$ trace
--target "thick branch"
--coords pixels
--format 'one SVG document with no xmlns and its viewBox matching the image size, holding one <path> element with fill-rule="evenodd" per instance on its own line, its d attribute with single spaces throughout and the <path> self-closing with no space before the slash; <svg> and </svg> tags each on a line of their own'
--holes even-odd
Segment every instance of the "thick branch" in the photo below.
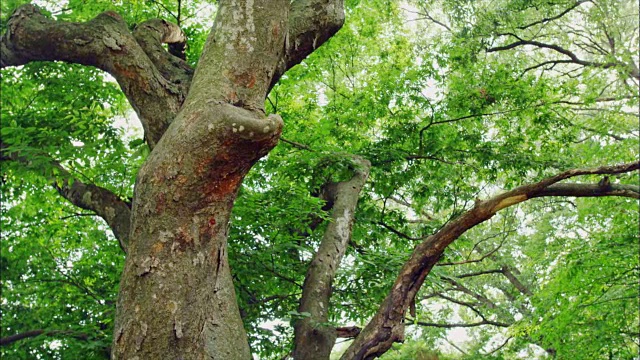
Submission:
<svg viewBox="0 0 640 360">
<path fill-rule="evenodd" d="M 34 337 L 41 335 L 45 333 L 45 331 L 41 329 L 37 329 L 39 330 L 33 330 L 20 333 L 5 337 L 1 338 L 0 339 L 0 346 L 2 346 L 10 344 L 23 339 Z"/>
<path fill-rule="evenodd" d="M 126 253 L 129 241 L 130 219 L 131 210 L 128 204 L 108 189 L 92 184 L 85 184 L 74 177 L 67 171 L 58 165 L 59 177 L 63 179 L 60 183 L 54 182 L 54 186 L 60 195 L 76 206 L 86 210 L 92 211 L 105 220 L 108 225 L 112 230 L 120 245 L 123 251 Z"/>
<path fill-rule="evenodd" d="M 57 190 L 59 194 L 76 206 L 93 212 L 104 219 L 113 232 L 119 243 L 123 251 L 126 252 L 129 238 L 130 220 L 130 205 L 109 190 L 93 184 L 85 184 L 70 173 L 55 160 L 50 160 L 53 171 L 48 172 L 48 179 L 53 187 Z M 30 160 L 16 153 L 10 153 L 6 151 L 6 145 L 0 141 L 0 161 L 14 161 L 21 164 L 27 168 L 30 168 Z"/>
<path fill-rule="evenodd" d="M 186 46 L 186 37 L 180 28 L 176 25 L 160 19 L 152 19 L 139 24 L 135 29 L 133 34 L 137 41 L 156 67 L 164 77 L 181 88 L 181 93 L 187 94 L 193 73 L 193 69 L 188 64 L 185 60 L 184 50 Z M 169 52 L 167 52 L 161 44 L 169 44 Z M 180 52 L 171 52 L 176 49 Z"/>
<path fill-rule="evenodd" d="M 532 195 L 532 197 L 546 197 L 550 196 L 575 197 L 591 197 L 614 196 L 619 196 L 640 199 L 640 187 L 636 185 L 614 184 L 576 184 L 578 183 L 568 184 L 563 183 L 561 184 L 555 184 L 544 189 L 544 190 Z"/>
<path fill-rule="evenodd" d="M 278 66 L 272 79 L 270 88 L 274 86 L 283 74 L 289 69 L 298 64 L 335 34 L 343 25 L 345 17 L 343 4 L 343 0 L 296 0 L 291 5 L 290 9 L 288 38 L 285 44 L 285 55 L 282 62 Z"/>
<path fill-rule="evenodd" d="M 163 77 L 133 36 L 120 16 L 113 12 L 106 12 L 85 23 L 75 23 L 56 21 L 46 18 L 37 7 L 27 4 L 18 8 L 8 21 L 7 30 L 0 42 L 0 67 L 23 65 L 33 61 L 62 61 L 97 67 L 113 75 L 136 111 L 145 129 L 145 136 L 149 144 L 153 148 L 175 116 L 181 105 L 185 95 L 180 88 Z"/>
<path fill-rule="evenodd" d="M 349 338 L 351 339 L 357 337 L 361 330 L 362 329 L 356 326 L 350 326 L 348 327 L 337 327 L 336 329 L 337 337 L 340 338 Z"/>
<path fill-rule="evenodd" d="M 331 214 L 331 221 L 327 227 L 320 245 L 310 264 L 303 287 L 303 291 L 298 312 L 311 314 L 310 316 L 296 321 L 294 327 L 295 333 L 294 346 L 294 359 L 329 359 L 331 351 L 335 343 L 337 333 L 334 327 L 323 325 L 328 322 L 328 311 L 334 277 L 351 238 L 351 231 L 356 207 L 360 192 L 366 181 L 371 164 L 366 160 L 355 156 L 353 160 L 354 172 L 352 178 L 347 181 L 328 184 L 324 192 L 328 202 L 333 203 Z"/>
<path fill-rule="evenodd" d="M 478 201 L 474 208 L 464 213 L 432 235 L 416 247 L 410 259 L 405 263 L 388 295 L 373 318 L 344 354 L 341 359 L 371 359 L 379 356 L 387 351 L 394 342 L 402 341 L 404 337 L 404 320 L 406 310 L 422 285 L 426 277 L 437 262 L 446 247 L 468 230 L 492 217 L 500 210 L 535 197 L 545 196 L 546 191 L 555 191 L 552 186 L 560 181 L 573 177 L 583 175 L 628 173 L 640 169 L 640 161 L 613 166 L 607 166 L 590 169 L 577 169 L 566 171 L 533 184 L 525 185 L 485 201 Z M 607 196 L 626 196 L 610 190 Z M 606 182 L 601 182 L 602 192 L 611 185 Z M 592 193 L 580 192 L 581 196 L 593 196 Z"/>
</svg>

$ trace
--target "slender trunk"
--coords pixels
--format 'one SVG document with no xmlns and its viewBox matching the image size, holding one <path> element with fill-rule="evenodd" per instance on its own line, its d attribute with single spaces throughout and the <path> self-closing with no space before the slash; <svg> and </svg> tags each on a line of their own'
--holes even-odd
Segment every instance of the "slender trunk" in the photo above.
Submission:
<svg viewBox="0 0 640 360">
<path fill-rule="evenodd" d="M 294 359 L 307 360 L 328 360 L 336 340 L 337 332 L 334 326 L 328 324 L 329 304 L 332 291 L 333 280 L 350 239 L 354 216 L 360 192 L 366 181 L 371 164 L 366 160 L 358 157 L 354 157 L 354 174 L 350 180 L 326 185 L 323 192 L 323 198 L 333 204 L 331 215 L 331 221 L 328 225 L 318 250 L 311 261 L 305 280 L 298 313 L 308 313 L 308 317 L 303 317 L 297 320 L 294 325 Z"/>
</svg>

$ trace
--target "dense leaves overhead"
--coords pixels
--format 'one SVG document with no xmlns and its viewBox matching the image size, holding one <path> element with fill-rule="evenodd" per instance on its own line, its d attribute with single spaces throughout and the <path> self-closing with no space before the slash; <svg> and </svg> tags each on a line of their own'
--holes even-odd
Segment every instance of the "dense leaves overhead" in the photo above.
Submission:
<svg viewBox="0 0 640 360">
<path fill-rule="evenodd" d="M 281 359 L 292 351 L 293 322 L 310 315 L 297 312 L 307 269 L 328 225 L 330 204 L 321 195 L 328 184 L 348 181 L 358 170 L 353 154 L 372 162 L 368 181 L 361 192 L 349 247 L 334 280 L 329 325 L 363 327 L 379 307 L 415 246 L 485 198 L 566 170 L 630 162 L 638 159 L 638 8 L 633 1 L 481 1 L 447 0 L 395 2 L 346 0 L 346 23 L 338 34 L 279 80 L 264 103 L 268 113 L 278 113 L 285 121 L 281 142 L 249 172 L 239 193 L 229 231 L 229 258 L 241 313 L 255 356 L 266 359 Z M 2 272 L 2 337 L 41 329 L 44 333 L 0 347 L 0 355 L 12 358 L 108 358 L 117 289 L 125 254 L 101 218 L 68 203 L 55 189 L 77 181 L 106 188 L 130 205 L 136 173 L 149 152 L 121 90 L 111 77 L 97 69 L 59 62 L 35 63 L 2 70 L 2 234 L 0 265 Z M 632 358 L 638 351 L 638 203 L 634 198 L 539 198 L 505 210 L 462 236 L 448 248 L 416 297 L 415 308 L 407 312 L 407 343 L 389 351 L 387 359 L 474 358 L 556 357 L 561 358 Z M 71 0 L 62 5 L 54 1 L 38 1 L 59 21 L 86 21 L 107 10 L 116 10 L 131 27 L 153 17 L 179 24 L 187 37 L 186 61 L 195 68 L 216 10 L 215 1 L 88 1 Z M 585 176 L 574 182 L 638 185 L 638 173 L 609 176 Z M 5 1 L 2 5 L 2 30 L 8 17 L 22 1 Z M 463 341 L 450 335 L 451 328 L 467 328 Z"/>
</svg>

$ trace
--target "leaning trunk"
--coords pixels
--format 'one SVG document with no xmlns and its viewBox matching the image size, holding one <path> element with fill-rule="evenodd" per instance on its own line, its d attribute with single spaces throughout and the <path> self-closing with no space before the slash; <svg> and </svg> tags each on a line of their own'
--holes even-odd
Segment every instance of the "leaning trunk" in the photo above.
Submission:
<svg viewBox="0 0 640 360">
<path fill-rule="evenodd" d="M 218 105 L 206 114 L 199 117 L 180 116 L 169 129 L 138 174 L 132 214 L 131 241 L 120 288 L 113 352 L 115 358 L 132 359 L 137 356 L 141 359 L 200 359 L 204 358 L 251 359 L 245 332 L 239 313 L 227 258 L 227 232 L 230 215 L 239 185 L 253 163 L 274 146 L 277 141 L 281 126 L 275 117 L 263 118 L 262 123 L 269 131 L 251 139 L 240 138 L 232 128 L 225 129 L 227 120 L 243 111 L 228 105 Z M 208 145 L 197 139 L 207 139 Z"/>
<path fill-rule="evenodd" d="M 157 144 L 137 176 L 132 213 L 130 244 L 120 286 L 112 354 L 118 359 L 250 359 L 251 355 L 237 304 L 227 257 L 227 237 L 230 214 L 240 183 L 254 163 L 276 145 L 282 129 L 282 121 L 278 115 L 264 116 L 263 104 L 277 67 L 284 55 L 284 35 L 287 29 L 288 1 L 232 1 L 220 2 L 214 28 L 208 38 L 183 107 Z"/>
</svg>

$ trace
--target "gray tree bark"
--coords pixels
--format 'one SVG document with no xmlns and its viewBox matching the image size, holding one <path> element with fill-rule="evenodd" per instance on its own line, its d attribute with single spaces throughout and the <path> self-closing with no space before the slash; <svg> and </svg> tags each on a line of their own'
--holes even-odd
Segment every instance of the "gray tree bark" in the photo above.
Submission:
<svg viewBox="0 0 640 360">
<path fill-rule="evenodd" d="M 294 359 L 307 360 L 328 360 L 336 340 L 337 334 L 336 328 L 328 323 L 328 319 L 333 281 L 351 237 L 351 232 L 360 191 L 366 182 L 371 164 L 368 161 L 358 157 L 353 157 L 353 176 L 348 181 L 326 184 L 323 190 L 322 198 L 333 204 L 331 211 L 331 220 L 326 229 L 319 247 L 312 259 L 308 269 L 303 287 L 303 291 L 298 310 L 299 313 L 308 313 L 309 317 L 302 317 L 294 323 Z"/>
</svg>

